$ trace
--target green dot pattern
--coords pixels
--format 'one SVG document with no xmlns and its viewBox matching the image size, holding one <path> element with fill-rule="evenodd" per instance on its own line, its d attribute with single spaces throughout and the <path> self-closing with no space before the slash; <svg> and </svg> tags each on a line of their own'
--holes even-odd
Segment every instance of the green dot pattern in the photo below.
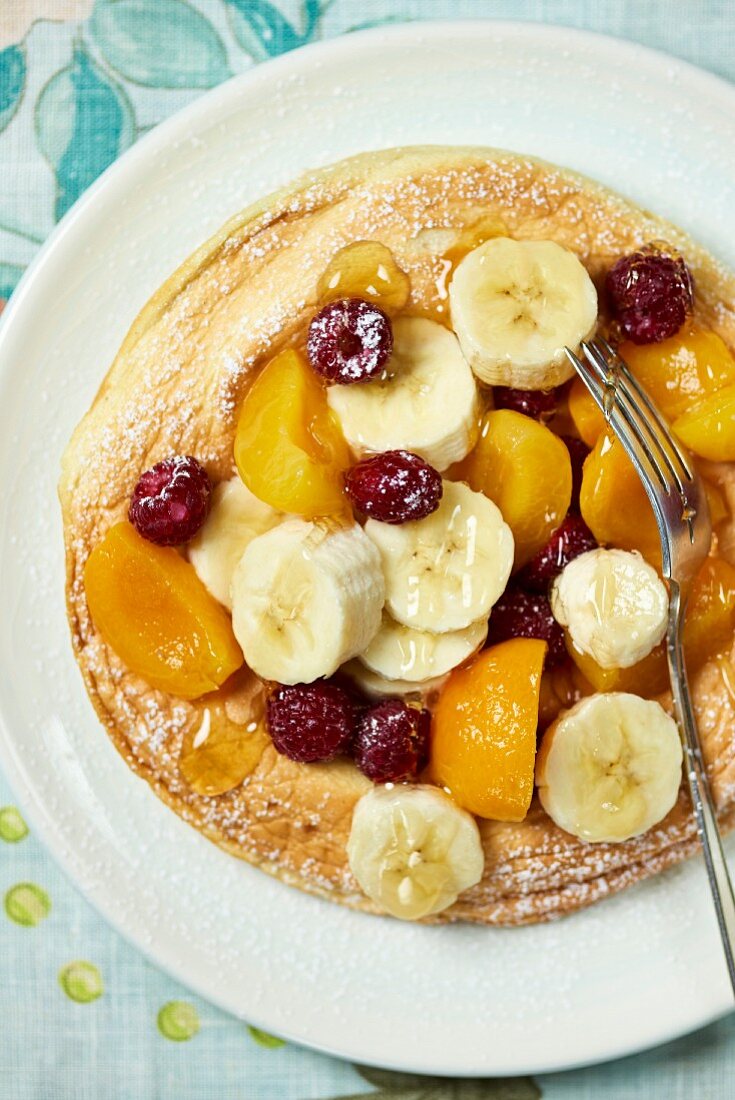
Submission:
<svg viewBox="0 0 735 1100">
<path fill-rule="evenodd" d="M 28 834 L 29 830 L 23 818 L 18 810 L 15 806 L 0 807 L 0 839 L 8 843 L 16 843 L 24 839 Z"/>
<path fill-rule="evenodd" d="M 272 1049 L 276 1049 L 285 1045 L 285 1041 L 280 1038 L 253 1026 L 248 1026 L 248 1030 L 253 1040 L 263 1047 Z"/>
<path fill-rule="evenodd" d="M 81 960 L 77 960 L 69 963 L 63 967 L 59 973 L 59 983 L 64 993 L 73 1001 L 80 1004 L 88 1004 L 101 996 L 104 990 L 103 980 L 99 969 L 92 963 Z"/>
<path fill-rule="evenodd" d="M 27 927 L 35 927 L 50 914 L 51 902 L 47 893 L 40 887 L 32 883 L 18 883 L 8 890 L 4 898 L 4 907 L 6 914 L 10 920 L 19 925 Z"/>
<path fill-rule="evenodd" d="M 197 1010 L 191 1003 L 183 1001 L 171 1001 L 162 1006 L 157 1016 L 157 1025 L 160 1032 L 166 1039 L 176 1042 L 188 1041 L 195 1036 L 199 1030 L 200 1024 Z"/>
</svg>

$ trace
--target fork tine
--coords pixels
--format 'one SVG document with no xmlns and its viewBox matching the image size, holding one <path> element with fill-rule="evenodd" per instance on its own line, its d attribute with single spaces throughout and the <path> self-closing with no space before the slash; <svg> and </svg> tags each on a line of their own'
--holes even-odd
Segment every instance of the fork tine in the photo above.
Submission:
<svg viewBox="0 0 735 1100">
<path fill-rule="evenodd" d="M 612 421 L 612 413 L 617 408 L 643 450 L 663 491 L 668 494 L 674 489 L 667 475 L 668 471 L 678 480 L 668 461 L 664 461 L 663 467 L 660 459 L 665 457 L 657 443 L 658 441 L 633 401 L 621 399 L 621 390 L 617 375 L 613 383 L 609 375 L 609 366 L 599 349 L 592 344 L 583 343 L 582 347 L 588 362 L 611 400 L 603 409 L 606 418 Z"/>
<path fill-rule="evenodd" d="M 640 478 L 653 509 L 662 544 L 662 562 L 665 574 L 670 576 L 671 562 L 671 545 L 661 500 L 655 486 L 662 481 L 661 471 L 653 461 L 648 448 L 642 443 L 616 402 L 608 409 L 605 397 L 608 387 L 605 372 L 594 362 L 580 360 L 568 347 L 565 352 L 598 408 L 609 422 Z M 671 492 L 669 487 L 665 492 Z"/>
<path fill-rule="evenodd" d="M 658 441 L 666 445 L 666 449 L 678 464 L 678 469 L 673 470 L 678 482 L 682 481 L 678 474 L 682 471 L 687 480 L 693 480 L 693 472 L 688 457 L 678 444 L 661 412 L 643 388 L 625 361 L 611 346 L 605 339 L 600 337 L 590 342 L 590 345 L 599 347 L 610 362 L 614 364 L 626 383 L 626 395 L 630 395 L 629 386 L 635 393 L 648 412 L 659 430 Z M 681 483 L 679 487 L 683 491 L 684 487 Z"/>
</svg>

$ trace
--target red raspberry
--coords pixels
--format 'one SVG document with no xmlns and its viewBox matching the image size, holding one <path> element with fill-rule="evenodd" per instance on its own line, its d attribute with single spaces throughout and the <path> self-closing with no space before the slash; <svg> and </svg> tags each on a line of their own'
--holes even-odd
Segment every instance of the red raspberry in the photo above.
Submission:
<svg viewBox="0 0 735 1100">
<path fill-rule="evenodd" d="M 443 490 L 441 475 L 430 465 L 417 455 L 407 451 L 396 450 L 384 452 L 360 462 L 345 474 L 346 493 L 355 507 L 373 519 L 390 524 L 399 524 L 428 516 L 438 508 Z"/>
<path fill-rule="evenodd" d="M 375 782 L 397 782 L 414 778 L 428 764 L 430 718 L 429 712 L 410 707 L 398 699 L 390 698 L 374 706 L 365 712 L 359 722 L 353 745 L 353 754 L 356 764 L 365 775 Z"/>
<path fill-rule="evenodd" d="M 175 456 L 160 462 L 142 474 L 133 492 L 129 509 L 129 519 L 140 535 L 152 542 L 164 546 L 177 546 L 191 539 L 201 528 L 208 514 L 211 492 L 211 484 L 207 473 L 193 456 Z"/>
<path fill-rule="evenodd" d="M 551 668 L 561 663 L 567 655 L 562 629 L 553 617 L 548 597 L 539 593 L 530 593 L 514 584 L 506 590 L 491 610 L 487 645 L 494 645 L 512 638 L 532 638 L 546 641 L 549 645 L 544 667 Z"/>
<path fill-rule="evenodd" d="M 358 298 L 335 300 L 325 305 L 312 320 L 308 334 L 307 352 L 312 368 L 331 383 L 346 384 L 365 382 L 378 375 L 389 359 L 393 349 L 393 335 L 390 320 L 378 306 Z"/>
<path fill-rule="evenodd" d="M 494 404 L 496 408 L 513 410 L 535 419 L 543 421 L 549 419 L 556 410 L 558 399 L 558 390 L 525 390 L 496 386 L 493 391 Z"/>
<path fill-rule="evenodd" d="M 693 284 L 691 274 L 683 259 L 666 255 L 654 250 L 636 252 L 619 259 L 607 273 L 606 288 L 614 312 L 625 336 L 637 344 L 660 342 L 674 335 L 682 326 L 693 303 Z"/>
<path fill-rule="evenodd" d="M 581 439 L 571 436 L 561 436 L 570 454 L 572 473 L 572 494 L 570 506 L 570 511 L 578 512 L 579 508 L 579 498 L 582 480 L 584 462 L 591 451 Z"/>
<path fill-rule="evenodd" d="M 546 594 L 552 582 L 570 561 L 584 553 L 597 547 L 598 543 L 582 518 L 574 514 L 569 514 L 560 526 L 551 536 L 548 542 L 520 572 L 517 579 L 522 586 L 534 592 Z"/>
<path fill-rule="evenodd" d="M 314 683 L 278 687 L 269 697 L 266 709 L 267 727 L 277 751 L 295 761 L 309 763 L 329 760 L 348 749 L 354 732 L 356 717 L 355 705 L 348 692 L 331 682 L 318 681 Z"/>
</svg>

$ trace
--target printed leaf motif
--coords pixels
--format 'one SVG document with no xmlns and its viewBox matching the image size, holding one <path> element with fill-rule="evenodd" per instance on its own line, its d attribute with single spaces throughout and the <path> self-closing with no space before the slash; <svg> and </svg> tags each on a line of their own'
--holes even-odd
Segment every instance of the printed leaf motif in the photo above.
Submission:
<svg viewBox="0 0 735 1100">
<path fill-rule="evenodd" d="M 248 53 L 256 60 L 262 60 L 282 54 L 307 43 L 314 37 L 322 11 L 320 0 L 302 0 L 302 14 L 303 32 L 298 32 L 270 0 L 226 0 L 230 9 L 233 32 L 243 50 Z"/>
<path fill-rule="evenodd" d="M 367 1081 L 377 1087 L 378 1091 L 364 1096 L 370 1096 L 375 1100 L 539 1100 L 542 1094 L 539 1088 L 531 1078 L 461 1079 L 451 1079 L 400 1073 L 356 1065 L 355 1070 Z M 342 1100 L 362 1100 L 357 1097 Z"/>
<path fill-rule="evenodd" d="M 210 88 L 231 76 L 224 45 L 211 23 L 185 0 L 102 0 L 96 4 L 91 22 L 91 31 L 96 43 L 108 64 L 128 80 L 147 86 L 161 88 Z"/>
<path fill-rule="evenodd" d="M 135 138 L 135 122 L 131 106 L 123 90 L 112 82 L 92 60 L 82 46 L 76 46 L 71 64 L 53 76 L 42 90 L 35 107 L 35 123 L 38 146 L 55 171 L 57 187 L 55 215 L 59 220 L 81 194 L 97 177 Z"/>
<path fill-rule="evenodd" d="M 4 807 L 0 812 L 0 839 L 13 841 L 21 839 L 26 835 L 28 830 L 18 812 L 14 807 Z M 0 302 L 7 300 L 15 288 L 21 277 L 24 269 L 17 265 L 0 262 Z"/>
<path fill-rule="evenodd" d="M 25 54 L 21 47 L 14 45 L 0 51 L 0 131 L 4 130 L 14 115 L 21 101 L 25 84 L 26 68 Z"/>
<path fill-rule="evenodd" d="M 271 1034 L 253 1026 L 248 1025 L 248 1031 L 254 1041 L 264 1048 L 271 1049 L 277 1049 L 285 1045 L 285 1040 Z"/>
</svg>

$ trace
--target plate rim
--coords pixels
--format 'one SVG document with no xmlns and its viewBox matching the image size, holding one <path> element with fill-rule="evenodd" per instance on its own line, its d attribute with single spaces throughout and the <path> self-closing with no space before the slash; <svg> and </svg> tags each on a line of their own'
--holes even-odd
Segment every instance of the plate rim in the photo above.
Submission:
<svg viewBox="0 0 735 1100">
<path fill-rule="evenodd" d="M 728 109 L 735 107 L 735 86 L 722 77 L 665 52 L 628 39 L 579 28 L 530 20 L 467 19 L 405 21 L 346 33 L 315 42 L 261 63 L 209 90 L 155 126 L 107 168 L 82 195 L 46 239 L 19 282 L 0 319 L 0 384 L 10 381 L 3 354 L 18 317 L 22 319 L 27 300 L 33 296 L 36 279 L 52 254 L 94 210 L 101 194 L 113 187 L 124 188 L 126 176 L 179 136 L 186 137 L 188 129 L 236 97 L 242 87 L 252 94 L 259 83 L 268 84 L 281 74 L 353 53 L 390 39 L 390 45 L 403 43 L 414 48 L 423 40 L 494 31 L 519 38 L 544 38 L 551 44 L 555 37 L 568 44 L 570 38 L 600 50 L 642 59 L 649 71 L 676 68 L 694 89 L 716 98 Z M 237 1017 L 245 1018 L 221 997 L 186 974 L 184 960 L 162 960 L 153 946 L 148 947 L 136 929 L 125 926 L 125 918 L 107 892 L 85 878 L 75 852 L 54 833 L 52 814 L 33 790 L 32 778 L 14 746 L 2 688 L 7 673 L 0 669 L 0 763 L 11 787 L 40 840 L 71 884 L 110 926 L 149 961 L 208 1002 Z M 520 1070 L 516 1061 L 492 1070 L 493 1075 L 544 1074 L 603 1063 L 651 1048 L 701 1028 L 732 1011 L 730 1003 L 725 999 L 709 1013 L 674 1027 L 652 1027 L 641 1041 L 600 1044 L 581 1059 L 562 1057 L 557 1061 Z M 248 1011 L 247 1022 L 275 1032 L 303 1047 L 344 1060 L 375 1067 L 443 1076 L 472 1077 L 489 1074 L 487 1065 L 446 1068 L 373 1057 L 362 1051 L 334 1047 Z"/>
</svg>

